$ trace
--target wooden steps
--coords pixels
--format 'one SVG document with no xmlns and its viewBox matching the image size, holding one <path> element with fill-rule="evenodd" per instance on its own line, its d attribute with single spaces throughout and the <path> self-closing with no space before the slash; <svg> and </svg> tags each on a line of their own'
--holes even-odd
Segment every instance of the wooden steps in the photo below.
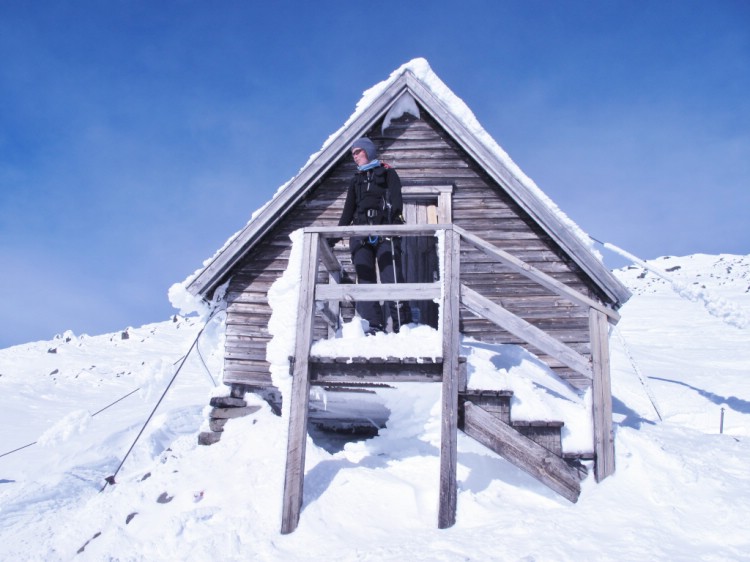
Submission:
<svg viewBox="0 0 750 562">
<path fill-rule="evenodd" d="M 517 431 L 556 455 L 562 457 L 563 453 L 562 448 L 561 430 L 564 424 L 560 421 L 514 421 L 511 425 Z"/>
<path fill-rule="evenodd" d="M 478 441 L 570 501 L 575 503 L 580 495 L 580 481 L 579 472 L 568 464 L 564 459 L 521 433 L 494 415 L 468 401 L 463 401 L 459 425 L 459 429 Z"/>
<path fill-rule="evenodd" d="M 470 402 L 504 423 L 509 425 L 515 430 L 556 455 L 562 457 L 562 445 L 561 432 L 564 425 L 563 421 L 511 421 L 511 400 L 514 392 L 507 390 L 483 390 L 473 389 L 459 393 L 459 424 L 461 423 L 462 407 L 466 402 Z"/>
<path fill-rule="evenodd" d="M 514 392 L 507 390 L 466 389 L 466 357 L 459 357 L 459 363 L 458 428 L 544 483 L 574 503 L 580 492 L 581 466 L 573 467 L 572 463 L 581 458 L 579 454 L 567 459 L 563 454 L 561 432 L 564 425 L 562 421 L 511 421 L 511 402 Z M 367 389 L 371 385 L 402 382 L 441 382 L 443 374 L 442 358 L 367 358 L 363 357 L 349 358 L 317 357 L 311 356 L 309 360 L 310 384 L 348 391 Z M 324 427 L 327 422 L 333 430 L 340 426 L 344 429 L 369 425 L 368 421 L 337 416 L 335 412 L 324 415 L 310 407 L 310 421 Z M 468 425 L 465 420 L 467 406 L 471 412 Z"/>
<path fill-rule="evenodd" d="M 464 402 L 469 401 L 506 423 L 510 424 L 510 411 L 513 392 L 508 390 L 487 390 L 471 389 L 463 392 L 459 391 L 459 409 Z"/>
</svg>

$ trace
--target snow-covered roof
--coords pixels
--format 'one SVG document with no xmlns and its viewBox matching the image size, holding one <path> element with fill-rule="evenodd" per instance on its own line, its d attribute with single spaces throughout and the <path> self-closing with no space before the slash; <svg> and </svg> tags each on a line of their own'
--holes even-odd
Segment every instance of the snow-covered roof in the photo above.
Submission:
<svg viewBox="0 0 750 562">
<path fill-rule="evenodd" d="M 396 69 L 388 78 L 365 91 L 354 112 L 341 128 L 329 137 L 318 152 L 312 155 L 297 175 L 277 190 L 273 198 L 255 213 L 244 228 L 232 236 L 216 254 L 204 263 L 204 267 L 186 280 L 183 285 L 193 296 L 208 297 L 222 283 L 230 270 L 285 214 L 296 203 L 337 163 L 355 139 L 364 135 L 381 116 L 389 120 L 416 102 L 430 114 L 479 165 L 513 197 L 520 206 L 553 238 L 617 305 L 624 303 L 631 296 L 627 290 L 604 265 L 590 238 L 545 195 L 542 191 L 514 162 L 484 129 L 469 108 L 434 73 L 425 59 L 417 58 Z"/>
</svg>

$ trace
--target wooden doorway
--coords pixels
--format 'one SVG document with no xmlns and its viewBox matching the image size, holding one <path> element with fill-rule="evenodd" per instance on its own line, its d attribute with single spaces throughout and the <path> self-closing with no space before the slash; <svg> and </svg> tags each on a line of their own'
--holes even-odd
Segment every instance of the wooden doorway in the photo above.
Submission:
<svg viewBox="0 0 750 562">
<path fill-rule="evenodd" d="M 403 214 L 406 224 L 447 224 L 451 222 L 451 206 L 452 186 L 404 186 L 402 190 L 403 198 Z M 437 239 L 433 236 L 428 237 L 410 237 L 402 239 L 402 268 L 406 283 L 418 283 L 433 282 L 439 280 L 439 263 L 437 249 Z M 413 321 L 429 325 L 438 329 L 439 304 L 431 301 L 411 301 Z"/>
</svg>

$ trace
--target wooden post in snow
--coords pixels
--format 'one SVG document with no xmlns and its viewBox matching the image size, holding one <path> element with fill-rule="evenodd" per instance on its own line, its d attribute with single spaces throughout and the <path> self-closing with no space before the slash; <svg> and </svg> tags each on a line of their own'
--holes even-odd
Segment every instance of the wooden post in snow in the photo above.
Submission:
<svg viewBox="0 0 750 562">
<path fill-rule="evenodd" d="M 615 462 L 614 439 L 612 424 L 612 406 L 608 333 L 609 325 L 606 315 L 591 307 L 589 317 L 593 377 L 592 388 L 595 465 L 595 477 L 598 482 L 615 472 Z"/>
<path fill-rule="evenodd" d="M 455 524 L 457 497 L 457 447 L 459 360 L 459 277 L 460 235 L 452 229 L 447 229 L 444 236 L 442 317 L 443 343 L 442 421 L 441 432 L 440 481 L 440 493 L 438 525 L 441 529 L 450 527 Z"/>
<path fill-rule="evenodd" d="M 312 340 L 313 326 L 315 313 L 314 294 L 318 260 L 318 233 L 304 233 L 300 294 L 299 299 L 292 386 L 289 402 L 290 413 L 286 468 L 282 512 L 282 521 L 281 534 L 292 533 L 298 525 L 303 498 L 303 490 L 307 429 L 309 392 L 310 385 L 309 374 L 309 356 Z"/>
</svg>

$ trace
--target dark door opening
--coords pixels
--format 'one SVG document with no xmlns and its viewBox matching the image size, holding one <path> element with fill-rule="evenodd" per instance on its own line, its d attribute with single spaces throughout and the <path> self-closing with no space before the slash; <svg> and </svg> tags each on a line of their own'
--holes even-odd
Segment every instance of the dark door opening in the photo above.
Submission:
<svg viewBox="0 0 750 562">
<path fill-rule="evenodd" d="M 439 263 L 437 251 L 437 238 L 432 235 L 422 237 L 407 237 L 402 239 L 402 266 L 406 283 L 430 283 L 439 280 Z M 450 220 L 444 195 L 446 188 L 439 191 L 435 188 L 404 187 L 404 218 L 407 224 L 438 224 Z M 410 301 L 414 322 L 426 324 L 438 329 L 439 305 L 432 301 Z M 450 201 L 450 192 L 447 192 L 447 201 Z"/>
</svg>

